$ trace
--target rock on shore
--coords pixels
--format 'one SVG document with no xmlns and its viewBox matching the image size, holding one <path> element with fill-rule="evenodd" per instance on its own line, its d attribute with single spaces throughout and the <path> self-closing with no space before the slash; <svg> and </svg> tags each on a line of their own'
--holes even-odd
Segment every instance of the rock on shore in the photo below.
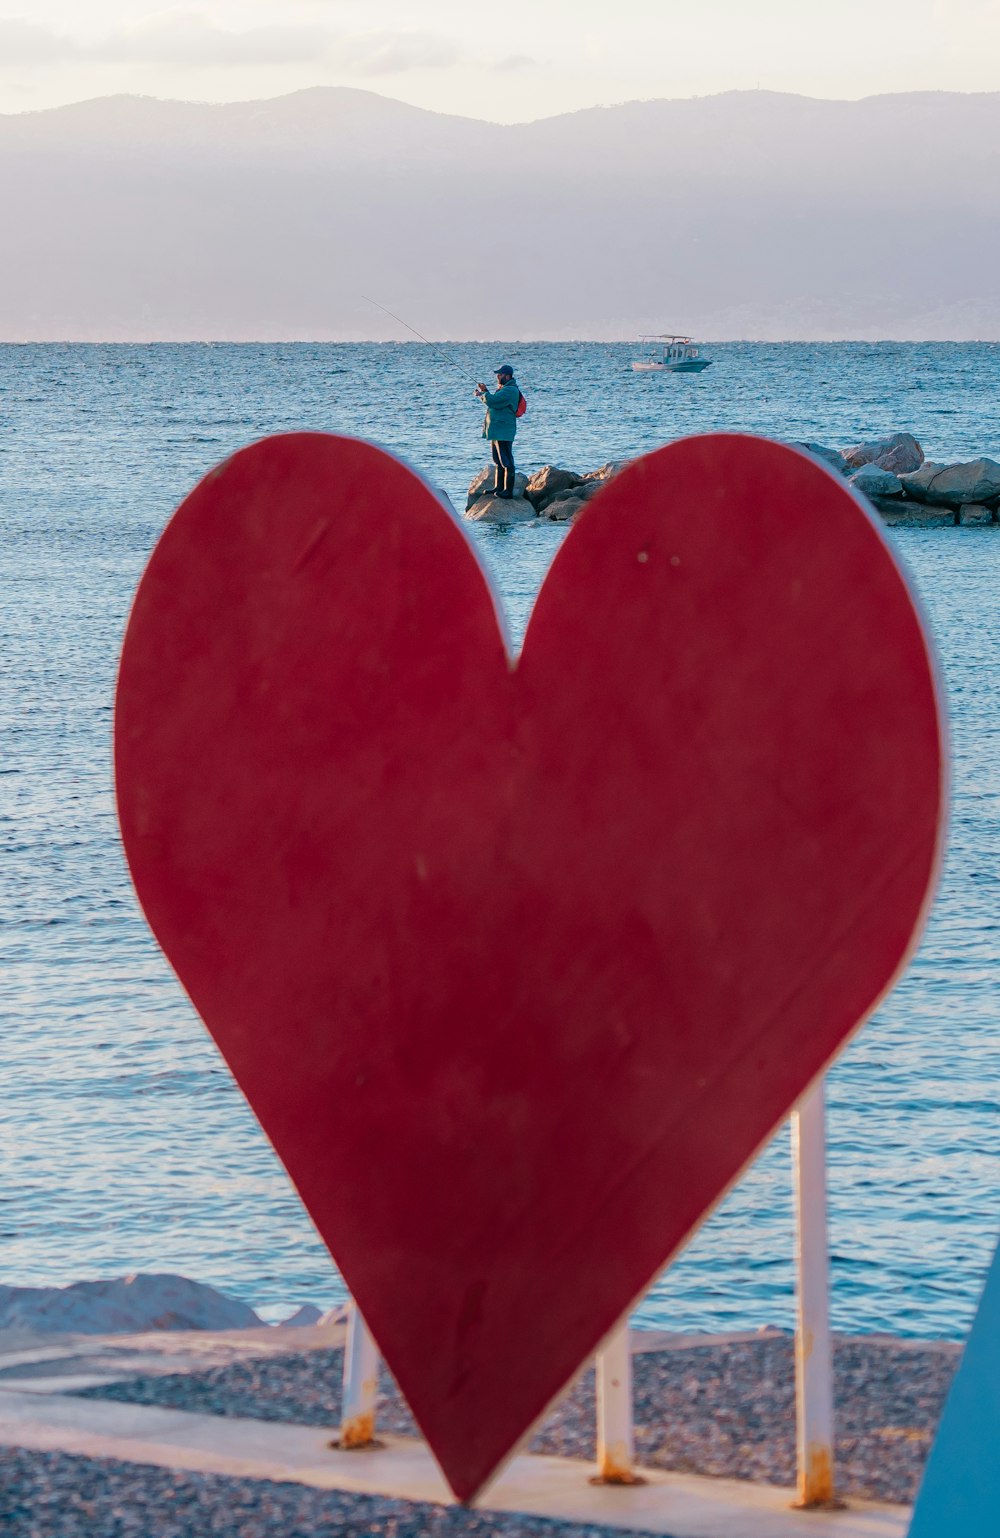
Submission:
<svg viewBox="0 0 1000 1538">
<path fill-rule="evenodd" d="M 988 457 L 947 465 L 924 459 L 923 447 L 911 433 L 898 432 L 881 439 L 866 440 L 842 451 L 811 441 L 789 443 L 844 477 L 856 492 L 862 494 L 887 524 L 922 527 L 969 526 L 1000 523 L 1000 462 Z M 572 522 L 595 494 L 629 462 L 616 460 L 586 473 L 549 463 L 527 475 L 517 472 L 515 498 L 508 500 L 494 498 L 492 465 L 480 472 L 470 485 L 465 515 L 470 521 L 508 524 L 513 523 Z"/>
<path fill-rule="evenodd" d="M 138 1274 L 110 1280 L 81 1281 L 65 1287 L 17 1287 L 0 1285 L 0 1329 L 87 1334 L 140 1333 L 151 1330 L 224 1330 L 262 1327 L 264 1323 L 251 1307 L 208 1286 L 174 1274 Z"/>
</svg>

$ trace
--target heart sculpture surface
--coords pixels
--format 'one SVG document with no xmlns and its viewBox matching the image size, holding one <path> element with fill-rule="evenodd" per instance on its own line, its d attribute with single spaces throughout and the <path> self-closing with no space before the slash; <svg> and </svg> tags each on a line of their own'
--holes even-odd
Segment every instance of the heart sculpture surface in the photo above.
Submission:
<svg viewBox="0 0 1000 1538">
<path fill-rule="evenodd" d="M 133 878 L 150 924 L 300 1192 L 457 1496 L 469 1500 L 691 1233 L 891 984 L 921 928 L 938 863 L 944 775 L 935 673 L 913 601 L 882 537 L 851 492 L 821 465 L 785 446 L 736 435 L 688 439 L 635 462 L 598 494 L 564 540 L 534 608 L 520 659 L 508 658 L 491 589 L 459 524 L 408 467 L 367 443 L 299 433 L 259 442 L 212 471 L 179 508 L 150 559 L 127 630 L 117 698 L 116 761 L 120 819 Z"/>
</svg>

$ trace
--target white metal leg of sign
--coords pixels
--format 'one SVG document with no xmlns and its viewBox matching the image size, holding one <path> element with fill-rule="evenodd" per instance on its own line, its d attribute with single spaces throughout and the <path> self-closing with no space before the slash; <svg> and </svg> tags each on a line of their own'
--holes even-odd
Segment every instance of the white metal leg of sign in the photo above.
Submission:
<svg viewBox="0 0 1000 1538">
<path fill-rule="evenodd" d="M 824 1081 L 820 1080 L 802 1099 L 792 1116 L 791 1129 L 798 1230 L 798 1308 L 796 1350 L 798 1505 L 808 1507 L 834 1503 L 834 1433 L 832 1347 L 829 1316 L 829 1269 L 827 1227 L 825 1108 Z"/>
<path fill-rule="evenodd" d="M 371 1445 L 375 1438 L 375 1427 L 379 1354 L 377 1346 L 366 1325 L 356 1303 L 351 1300 L 344 1362 L 343 1405 L 339 1444 L 342 1449 L 362 1448 Z"/>
<path fill-rule="evenodd" d="M 612 1484 L 632 1484 L 641 1482 L 634 1473 L 632 1382 L 632 1365 L 628 1324 L 626 1323 L 607 1339 L 596 1360 L 597 1442 L 597 1482 Z"/>
</svg>

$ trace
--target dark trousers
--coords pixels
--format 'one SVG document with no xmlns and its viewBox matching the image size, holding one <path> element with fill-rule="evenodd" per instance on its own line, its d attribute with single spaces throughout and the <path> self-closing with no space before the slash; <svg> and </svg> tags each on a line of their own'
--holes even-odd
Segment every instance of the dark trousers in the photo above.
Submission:
<svg viewBox="0 0 1000 1538">
<path fill-rule="evenodd" d="M 507 440 L 491 440 L 491 452 L 493 461 L 496 467 L 496 493 L 509 497 L 513 495 L 515 484 L 515 470 L 512 441 Z"/>
</svg>

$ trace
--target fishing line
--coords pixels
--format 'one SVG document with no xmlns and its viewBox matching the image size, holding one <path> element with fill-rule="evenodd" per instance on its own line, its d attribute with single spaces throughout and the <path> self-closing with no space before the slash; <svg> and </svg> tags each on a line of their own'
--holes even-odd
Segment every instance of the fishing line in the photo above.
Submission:
<svg viewBox="0 0 1000 1538">
<path fill-rule="evenodd" d="M 368 296 L 360 295 L 361 298 L 392 318 L 428 346 L 447 362 L 457 372 L 461 372 L 464 380 L 468 382 L 470 376 L 467 368 L 458 364 L 453 355 L 442 350 L 439 345 L 431 341 L 405 320 L 377 301 Z"/>
</svg>

